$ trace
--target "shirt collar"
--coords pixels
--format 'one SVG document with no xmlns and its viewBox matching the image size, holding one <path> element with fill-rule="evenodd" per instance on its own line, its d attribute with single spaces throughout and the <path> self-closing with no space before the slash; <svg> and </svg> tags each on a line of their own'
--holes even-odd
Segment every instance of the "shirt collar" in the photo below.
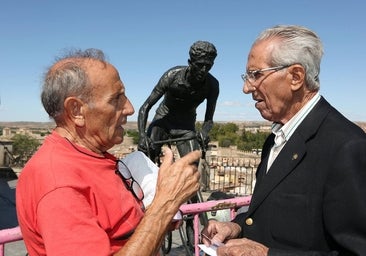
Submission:
<svg viewBox="0 0 366 256">
<path fill-rule="evenodd" d="M 309 113 L 320 99 L 320 96 L 319 91 L 315 96 L 300 109 L 287 123 L 283 125 L 280 123 L 273 122 L 272 127 L 272 133 L 276 134 L 278 137 L 279 135 L 284 137 L 285 141 L 288 141 L 289 139 L 296 129 Z"/>
</svg>

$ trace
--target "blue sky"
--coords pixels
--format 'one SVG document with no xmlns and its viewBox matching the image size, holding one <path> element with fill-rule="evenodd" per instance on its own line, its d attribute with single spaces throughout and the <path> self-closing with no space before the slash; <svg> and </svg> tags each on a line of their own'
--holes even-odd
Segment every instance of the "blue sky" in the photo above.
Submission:
<svg viewBox="0 0 366 256">
<path fill-rule="evenodd" d="M 40 102 L 40 92 L 42 76 L 46 69 L 65 48 L 100 48 L 105 52 L 109 60 L 119 71 L 127 90 L 127 95 L 133 103 L 136 113 L 128 120 L 136 122 L 138 110 L 162 74 L 171 66 L 187 64 L 189 45 L 198 40 L 206 40 L 214 43 L 219 53 L 211 72 L 220 81 L 220 94 L 214 120 L 219 121 L 244 121 L 263 120 L 259 113 L 255 108 L 251 96 L 242 93 L 243 83 L 240 76 L 245 69 L 247 54 L 254 39 L 262 29 L 279 24 L 296 24 L 306 26 L 314 30 L 321 38 L 324 44 L 325 52 L 321 68 L 321 94 L 348 118 L 353 121 L 366 121 L 366 88 L 365 84 L 366 32 L 366 4 L 363 0 L 355 1 L 302 0 L 292 1 L 196 0 L 115 1 L 71 0 L 54 1 L 38 0 L 3 0 L 0 9 L 0 121 L 35 121 L 44 122 L 49 120 Z M 203 119 L 205 102 L 198 108 L 198 121 Z M 149 121 L 153 116 L 153 109 L 149 115 Z"/>
</svg>

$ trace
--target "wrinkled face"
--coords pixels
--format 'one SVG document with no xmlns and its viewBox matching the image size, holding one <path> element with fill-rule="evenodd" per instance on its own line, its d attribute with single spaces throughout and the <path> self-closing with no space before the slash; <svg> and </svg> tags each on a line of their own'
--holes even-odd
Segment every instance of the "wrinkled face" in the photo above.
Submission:
<svg viewBox="0 0 366 256">
<path fill-rule="evenodd" d="M 244 83 L 243 92 L 247 94 L 252 93 L 252 99 L 256 101 L 255 106 L 257 108 L 264 119 L 275 122 L 282 122 L 289 115 L 291 107 L 292 96 L 291 87 L 288 83 L 289 79 L 286 79 L 288 74 L 288 68 L 284 68 L 279 70 L 270 70 L 256 73 L 254 83 L 247 80 Z M 275 43 L 274 41 L 263 41 L 253 46 L 248 56 L 247 66 L 246 68 L 247 72 L 272 67 L 267 64 L 271 62 L 269 60 L 269 55 Z"/>
<path fill-rule="evenodd" d="M 209 71 L 212 67 L 213 65 L 213 61 L 209 59 L 201 58 L 202 59 L 192 60 L 192 58 L 189 62 L 191 67 L 191 74 L 193 78 L 197 81 L 204 81 Z"/>
<path fill-rule="evenodd" d="M 125 93 L 125 88 L 119 76 L 118 72 L 112 65 L 108 64 L 105 66 L 99 62 L 91 63 L 86 71 L 94 88 L 94 93 L 92 97 L 92 103 L 86 104 L 85 117 L 85 128 L 87 139 L 95 145 L 102 151 L 106 151 L 115 145 L 122 142 L 124 130 L 122 126 L 127 123 L 127 116 L 134 114 L 134 109 Z"/>
</svg>

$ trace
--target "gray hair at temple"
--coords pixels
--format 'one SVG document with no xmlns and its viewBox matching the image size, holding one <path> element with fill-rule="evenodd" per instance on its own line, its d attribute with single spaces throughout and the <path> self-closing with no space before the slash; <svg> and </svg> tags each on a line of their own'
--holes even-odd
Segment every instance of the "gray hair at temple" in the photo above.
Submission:
<svg viewBox="0 0 366 256">
<path fill-rule="evenodd" d="M 98 49 L 86 49 L 88 50 L 71 49 L 64 53 L 63 56 L 56 58 L 56 62 L 48 69 L 44 76 L 44 81 L 41 96 L 41 100 L 44 107 L 50 118 L 52 118 L 57 122 L 64 109 L 64 102 L 66 98 L 72 96 L 77 97 L 89 103 L 92 97 L 92 87 L 86 72 L 86 64 L 88 60 L 95 60 L 100 62 L 106 64 L 104 53 Z"/>
<path fill-rule="evenodd" d="M 268 64 L 272 66 L 279 66 L 284 65 L 299 64 L 303 66 L 306 72 L 306 76 L 305 79 L 307 88 L 312 91 L 318 91 L 320 87 L 320 81 L 319 77 L 320 71 L 320 65 L 323 54 L 323 46 L 321 40 L 314 32 L 307 28 L 295 25 L 277 25 L 262 32 L 257 38 L 253 45 L 261 41 L 271 39 L 269 40 L 279 39 L 275 45 L 270 55 L 269 63 Z"/>
<path fill-rule="evenodd" d="M 195 60 L 199 59 L 206 58 L 212 61 L 213 62 L 217 55 L 217 51 L 215 47 L 212 43 L 205 41 L 196 41 L 190 48 L 189 52 L 190 58 L 191 60 Z"/>
</svg>

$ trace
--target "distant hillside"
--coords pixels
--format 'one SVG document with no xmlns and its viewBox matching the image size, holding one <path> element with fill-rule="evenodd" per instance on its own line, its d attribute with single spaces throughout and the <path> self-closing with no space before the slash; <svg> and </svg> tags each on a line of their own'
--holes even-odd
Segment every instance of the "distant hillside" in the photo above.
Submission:
<svg viewBox="0 0 366 256">
<path fill-rule="evenodd" d="M 35 122 L 19 121 L 17 122 L 0 122 L 0 126 L 3 127 L 11 127 L 28 128 L 50 128 L 55 127 L 55 123 L 53 122 Z"/>
<path fill-rule="evenodd" d="M 55 127 L 55 123 L 53 122 L 24 122 L 20 121 L 18 122 L 0 122 L 0 126 L 3 127 L 8 127 L 37 128 L 51 128 Z M 235 123 L 239 126 L 254 126 L 267 125 L 271 123 L 264 121 L 244 121 L 246 122 L 240 121 L 230 121 L 231 123 Z M 123 127 L 126 129 L 137 129 L 137 121 L 130 121 Z M 220 121 L 215 122 L 218 123 L 227 123 L 229 122 Z"/>
<path fill-rule="evenodd" d="M 51 129 L 56 126 L 54 122 L 0 122 L 0 127 L 11 127 L 36 128 L 47 129 Z M 233 123 L 237 124 L 240 128 L 244 127 L 248 127 L 263 126 L 270 125 L 271 123 L 267 121 L 216 121 L 216 123 Z M 137 122 L 135 121 L 130 121 L 123 127 L 127 130 L 136 130 L 137 128 Z M 360 126 L 366 133 L 366 122 L 360 122 L 358 121 L 354 123 Z"/>
</svg>

